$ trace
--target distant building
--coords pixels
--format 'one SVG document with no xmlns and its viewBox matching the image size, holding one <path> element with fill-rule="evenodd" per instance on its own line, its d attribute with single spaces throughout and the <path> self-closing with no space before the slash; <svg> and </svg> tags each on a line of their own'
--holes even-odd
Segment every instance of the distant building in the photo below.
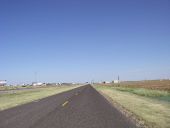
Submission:
<svg viewBox="0 0 170 128">
<path fill-rule="evenodd" d="M 106 81 L 104 82 L 107 84 L 108 84 L 112 82 Z"/>
<path fill-rule="evenodd" d="M 4 86 L 8 83 L 7 82 L 6 80 L 0 80 L 0 86 Z"/>
<path fill-rule="evenodd" d="M 33 81 L 32 86 L 40 86 L 44 84 L 39 82 L 38 82 L 34 82 Z"/>
<path fill-rule="evenodd" d="M 44 85 L 49 86 L 57 86 L 61 84 L 57 83 L 47 83 Z"/>
<path fill-rule="evenodd" d="M 110 84 L 112 82 L 106 81 L 101 82 L 104 84 Z"/>
<path fill-rule="evenodd" d="M 63 83 L 60 85 L 72 85 L 72 83 Z"/>
<path fill-rule="evenodd" d="M 113 83 L 120 83 L 120 81 L 118 80 L 114 80 Z"/>
</svg>

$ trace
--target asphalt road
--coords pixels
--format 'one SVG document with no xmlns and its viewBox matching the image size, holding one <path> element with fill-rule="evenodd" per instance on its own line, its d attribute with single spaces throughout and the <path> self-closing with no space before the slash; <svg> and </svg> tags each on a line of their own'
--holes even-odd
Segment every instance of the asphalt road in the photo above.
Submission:
<svg viewBox="0 0 170 128">
<path fill-rule="evenodd" d="M 41 100 L 37 101 L 6 110 L 0 112 L 0 128 L 135 128 L 135 125 L 131 122 L 116 109 L 101 95 L 90 85 L 86 85 L 69 91 L 45 98 Z"/>
</svg>

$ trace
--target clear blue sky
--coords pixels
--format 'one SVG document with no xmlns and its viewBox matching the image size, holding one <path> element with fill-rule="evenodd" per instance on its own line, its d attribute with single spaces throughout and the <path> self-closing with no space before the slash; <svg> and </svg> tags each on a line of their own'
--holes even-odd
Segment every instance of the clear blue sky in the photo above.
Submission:
<svg viewBox="0 0 170 128">
<path fill-rule="evenodd" d="M 35 80 L 35 72 L 37 72 L 38 80 L 44 82 L 82 82 L 94 80 L 97 81 L 105 80 L 109 81 L 117 78 L 118 73 L 121 80 L 138 80 L 147 79 L 170 78 L 170 0 L 14 0 L 1 0 L 0 3 L 0 79 L 6 79 L 10 83 L 14 83 L 31 82 Z"/>
</svg>

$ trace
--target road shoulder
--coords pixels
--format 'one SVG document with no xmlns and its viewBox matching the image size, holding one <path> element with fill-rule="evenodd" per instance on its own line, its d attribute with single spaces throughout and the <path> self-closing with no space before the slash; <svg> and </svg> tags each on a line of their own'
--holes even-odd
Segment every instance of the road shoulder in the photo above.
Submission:
<svg viewBox="0 0 170 128">
<path fill-rule="evenodd" d="M 136 126 L 136 127 L 141 128 L 149 128 L 149 126 L 147 126 L 146 122 L 136 115 L 128 110 L 117 102 L 112 99 L 112 98 L 100 91 L 97 91 L 106 98 L 111 105 L 119 111 L 127 118 L 131 120 Z"/>
</svg>

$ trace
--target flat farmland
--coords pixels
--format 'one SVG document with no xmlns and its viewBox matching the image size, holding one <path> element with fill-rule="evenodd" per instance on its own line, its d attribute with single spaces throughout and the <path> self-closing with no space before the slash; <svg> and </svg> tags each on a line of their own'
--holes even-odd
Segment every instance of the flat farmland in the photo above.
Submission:
<svg viewBox="0 0 170 128">
<path fill-rule="evenodd" d="M 170 91 L 170 80 L 146 80 L 142 81 L 124 81 L 120 83 L 120 86 L 127 87 L 143 88 L 151 89 L 162 90 Z"/>
</svg>

